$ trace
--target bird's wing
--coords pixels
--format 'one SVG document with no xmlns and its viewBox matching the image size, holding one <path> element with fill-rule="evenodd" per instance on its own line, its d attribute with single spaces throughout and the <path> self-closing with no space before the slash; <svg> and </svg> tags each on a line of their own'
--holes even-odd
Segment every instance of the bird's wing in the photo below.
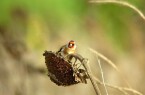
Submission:
<svg viewBox="0 0 145 95">
<path fill-rule="evenodd" d="M 61 46 L 59 50 L 56 52 L 61 52 L 66 46 L 67 45 L 62 45 L 64 46 Z"/>
</svg>

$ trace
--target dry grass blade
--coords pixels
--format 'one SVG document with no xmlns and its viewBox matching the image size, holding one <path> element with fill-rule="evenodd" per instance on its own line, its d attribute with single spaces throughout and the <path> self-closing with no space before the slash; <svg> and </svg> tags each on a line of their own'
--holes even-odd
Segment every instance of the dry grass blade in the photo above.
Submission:
<svg viewBox="0 0 145 95">
<path fill-rule="evenodd" d="M 108 91 L 105 84 L 104 76 L 101 64 L 99 58 L 97 56 L 97 59 L 100 69 L 102 77 L 103 84 L 106 92 L 106 95 L 110 95 L 108 93 Z"/>
<path fill-rule="evenodd" d="M 101 58 L 107 62 L 108 62 L 108 64 L 112 66 L 116 71 L 120 72 L 116 65 L 110 60 L 106 57 L 100 53 L 95 50 L 91 48 L 88 49 L 93 53 L 97 55 L 96 56 Z"/>
<path fill-rule="evenodd" d="M 129 2 L 117 0 L 90 0 L 89 3 L 107 3 L 105 4 L 110 3 L 117 4 L 128 7 L 135 11 L 135 12 L 139 14 L 142 19 L 145 20 L 145 16 L 142 11 L 141 11 L 133 5 L 128 3 Z"/>
<path fill-rule="evenodd" d="M 115 64 L 110 60 L 100 53 L 91 48 L 88 49 L 93 53 L 97 55 L 95 56 L 102 58 L 103 59 L 117 71 L 123 76 L 122 74 Z M 129 94 L 125 91 L 133 92 L 131 93 L 138 95 L 143 95 L 143 94 L 131 88 L 126 88 L 115 86 L 111 86 L 113 85 L 107 84 L 105 83 L 106 86 L 116 89 L 120 91 L 126 95 L 127 95 Z M 102 82 L 95 77 L 93 77 L 96 81 L 99 85 L 100 84 L 104 85 Z M 125 82 L 128 82 L 125 80 L 124 78 Z"/>
<path fill-rule="evenodd" d="M 139 95 L 143 95 L 143 94 L 133 89 L 122 87 L 115 86 L 105 83 L 106 86 L 112 88 L 113 88 L 125 94 L 126 95 L 130 95 L 125 91 L 132 92 L 134 94 Z M 94 81 L 95 79 L 97 83 L 103 85 L 105 84 L 103 83 L 98 79 L 95 77 L 94 76 Z"/>
<path fill-rule="evenodd" d="M 126 95 L 130 95 L 128 93 L 123 90 L 118 88 L 118 87 L 110 85 L 105 83 L 106 86 L 112 88 L 113 88 L 121 92 Z M 103 85 L 105 84 L 100 81 L 100 80 L 95 77 L 94 76 L 94 80 L 96 80 L 96 84 L 97 83 L 101 85 Z"/>
<path fill-rule="evenodd" d="M 129 88 L 130 86 L 126 79 L 125 79 L 123 74 L 122 73 L 113 62 L 106 57 L 100 53 L 91 48 L 88 49 L 93 53 L 97 55 L 95 56 L 102 58 L 104 60 L 116 70 L 121 76 L 128 86 Z"/>
</svg>

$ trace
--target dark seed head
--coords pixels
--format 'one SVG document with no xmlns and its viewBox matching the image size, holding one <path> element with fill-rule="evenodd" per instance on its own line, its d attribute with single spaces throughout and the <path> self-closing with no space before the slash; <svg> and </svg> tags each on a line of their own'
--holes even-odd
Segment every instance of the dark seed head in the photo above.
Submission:
<svg viewBox="0 0 145 95">
<path fill-rule="evenodd" d="M 73 75 L 73 69 L 71 65 L 66 61 L 62 58 L 58 57 L 57 57 L 55 53 L 50 51 L 44 51 L 46 52 L 42 55 L 45 56 L 45 61 L 48 71 L 49 76 L 51 81 L 52 81 L 58 85 L 61 86 L 67 86 L 79 83 L 80 82 L 75 81 L 75 77 Z"/>
</svg>

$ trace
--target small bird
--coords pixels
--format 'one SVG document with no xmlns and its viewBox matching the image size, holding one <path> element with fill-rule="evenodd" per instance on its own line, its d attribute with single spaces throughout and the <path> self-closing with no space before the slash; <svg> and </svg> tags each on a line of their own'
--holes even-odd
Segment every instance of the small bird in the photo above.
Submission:
<svg viewBox="0 0 145 95">
<path fill-rule="evenodd" d="M 76 46 L 75 41 L 72 40 L 70 41 L 65 45 L 64 45 L 56 52 L 59 54 L 64 57 L 68 56 L 67 55 L 75 53 L 76 49 Z"/>
</svg>

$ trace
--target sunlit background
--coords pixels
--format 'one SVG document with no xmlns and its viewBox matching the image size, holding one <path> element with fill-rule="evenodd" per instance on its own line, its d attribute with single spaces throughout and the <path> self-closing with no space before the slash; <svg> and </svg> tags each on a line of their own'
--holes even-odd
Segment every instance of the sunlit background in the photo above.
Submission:
<svg viewBox="0 0 145 95">
<path fill-rule="evenodd" d="M 91 4 L 86 0 L 1 0 L 0 3 L 0 95 L 95 95 L 94 89 L 88 79 L 88 84 L 79 84 L 67 87 L 58 86 L 50 81 L 49 77 L 47 76 L 47 72 L 44 59 L 43 54 L 45 50 L 52 51 L 57 51 L 61 46 L 65 44 L 70 40 L 74 40 L 77 45 L 77 50 L 84 58 L 89 58 L 90 62 L 91 69 L 95 76 L 101 80 L 101 74 L 100 69 L 95 56 L 88 48 L 92 48 L 96 50 L 104 55 L 108 58 L 115 63 L 115 65 L 119 68 L 123 75 L 123 77 L 117 72 L 109 65 L 105 61 L 101 60 L 102 68 L 103 69 L 105 82 L 114 85 L 121 87 L 128 87 L 124 79 L 130 84 L 130 87 L 145 94 L 145 29 L 145 21 L 135 12 L 131 9 L 120 5 L 112 4 Z M 145 0 L 126 0 L 130 3 L 134 5 L 138 8 L 145 14 Z M 110 95 L 125 95 L 115 89 L 107 88 Z M 100 89 L 103 95 L 105 95 L 103 86 L 99 86 Z"/>
</svg>

